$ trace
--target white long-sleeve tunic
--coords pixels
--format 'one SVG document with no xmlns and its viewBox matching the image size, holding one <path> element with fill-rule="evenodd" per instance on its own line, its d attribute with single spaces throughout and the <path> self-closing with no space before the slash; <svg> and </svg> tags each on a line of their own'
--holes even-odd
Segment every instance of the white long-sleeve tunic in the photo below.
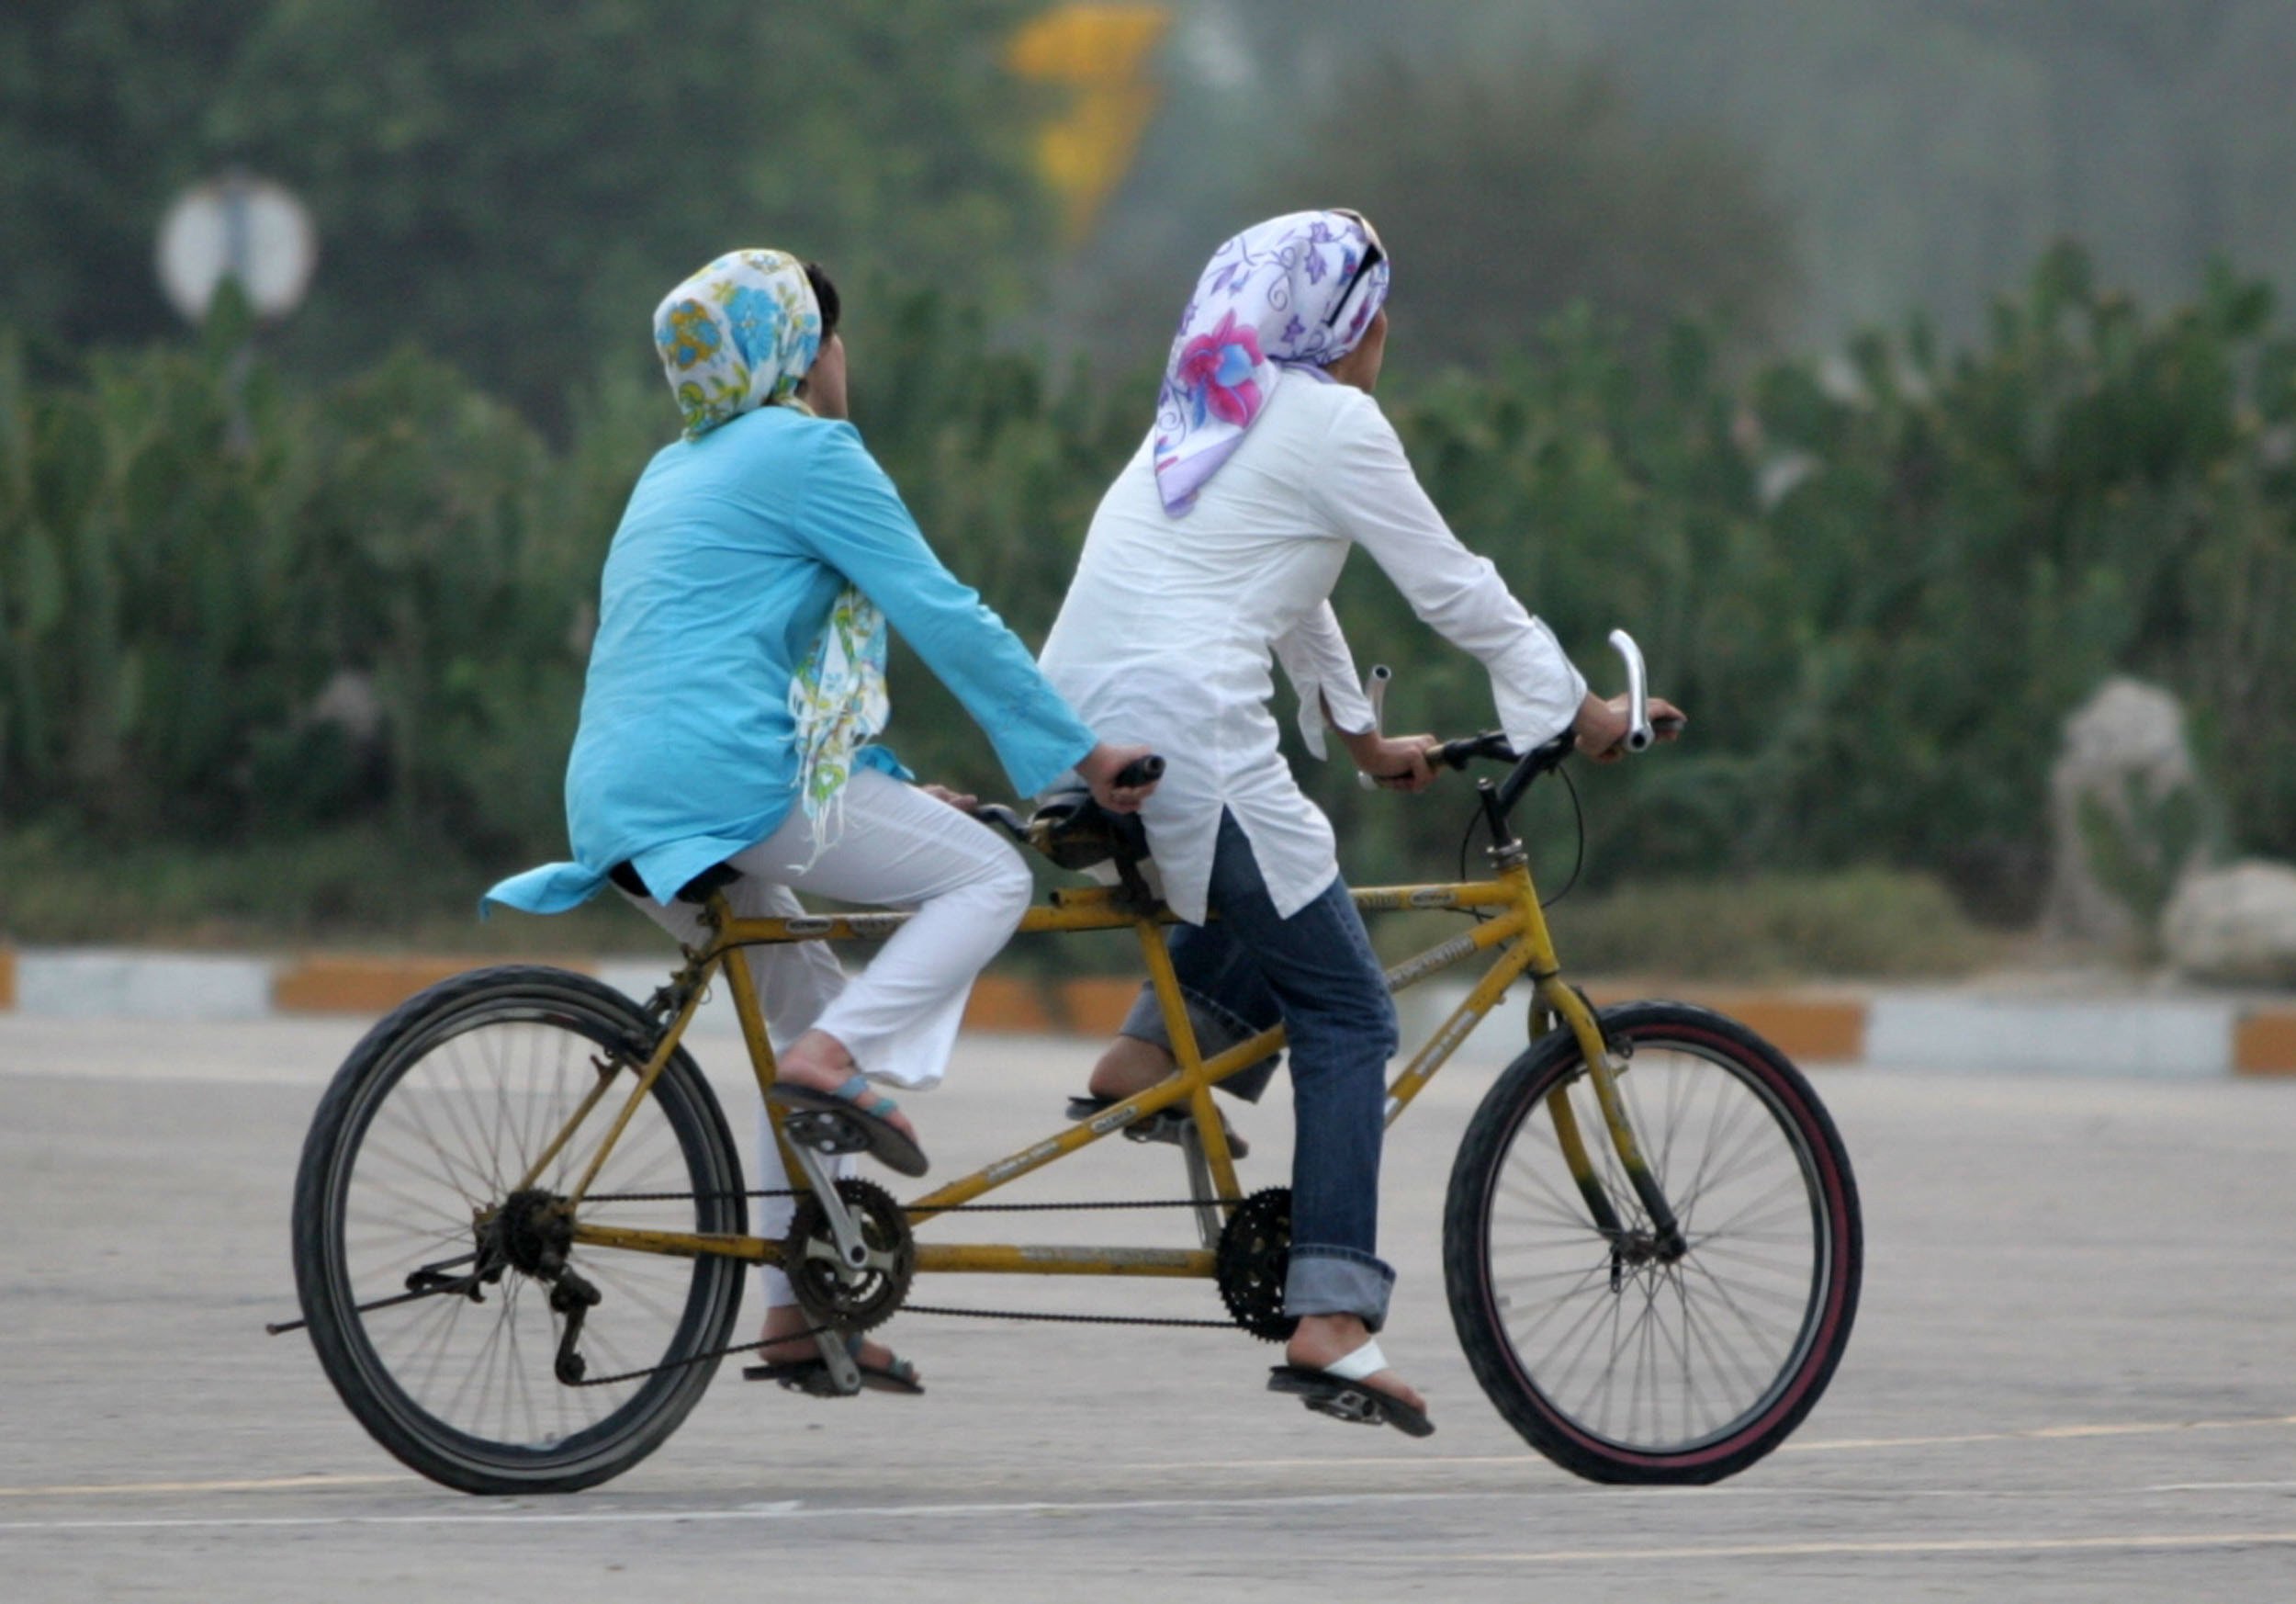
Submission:
<svg viewBox="0 0 2296 1604">
<path fill-rule="evenodd" d="M 1092 522 L 1079 568 L 1040 660 L 1047 677 L 1103 741 L 1147 743 L 1169 760 L 1165 780 L 1142 811 L 1170 906 L 1185 920 L 1200 924 L 1221 810 L 1232 811 L 1249 840 L 1279 913 L 1288 918 L 1329 887 L 1338 871 L 1330 821 L 1302 793 L 1279 751 L 1270 662 L 1279 658 L 1298 689 L 1310 748 L 1322 755 L 1321 703 L 1343 730 L 1367 730 L 1372 714 L 1328 597 L 1352 544 L 1363 547 L 1430 626 L 1487 665 L 1501 725 L 1520 751 L 1552 738 L 1573 720 L 1586 687 L 1548 629 L 1514 599 L 1491 562 L 1461 546 L 1420 486 L 1390 423 L 1364 391 L 1301 372 L 1276 388 L 1244 441 L 1183 518 L 1163 510 L 1146 443 L 1110 487 Z"/>
</svg>

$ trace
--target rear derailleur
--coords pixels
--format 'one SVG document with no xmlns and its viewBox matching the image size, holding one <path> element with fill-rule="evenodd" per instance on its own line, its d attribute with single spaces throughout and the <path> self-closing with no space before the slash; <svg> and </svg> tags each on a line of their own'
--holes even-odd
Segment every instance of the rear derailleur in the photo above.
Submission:
<svg viewBox="0 0 2296 1604">
<path fill-rule="evenodd" d="M 480 1214 L 474 1222 L 474 1268 L 464 1277 L 444 1275 L 442 1266 L 426 1266 L 406 1278 L 409 1292 L 459 1291 L 474 1302 L 484 1302 L 483 1286 L 498 1284 L 506 1271 L 514 1271 L 550 1286 L 549 1308 L 564 1319 L 553 1369 L 558 1382 L 570 1386 L 582 1383 L 588 1364 L 577 1347 L 588 1312 L 602 1301 L 598 1288 L 567 1262 L 572 1241 L 572 1218 L 557 1196 L 542 1189 L 529 1189 L 511 1193 L 490 1214 Z"/>
</svg>

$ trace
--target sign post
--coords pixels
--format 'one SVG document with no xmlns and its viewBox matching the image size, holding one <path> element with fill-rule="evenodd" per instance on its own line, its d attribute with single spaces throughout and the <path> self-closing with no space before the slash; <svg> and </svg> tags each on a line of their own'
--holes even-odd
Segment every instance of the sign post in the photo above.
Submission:
<svg viewBox="0 0 2296 1604">
<path fill-rule="evenodd" d="M 234 169 L 181 193 L 162 219 L 157 243 L 157 267 L 162 288 L 180 315 L 196 326 L 204 322 L 224 281 L 235 281 L 257 321 L 276 322 L 300 304 L 317 261 L 317 238 L 309 213 L 298 198 L 284 186 Z M 253 353 L 244 343 L 232 358 L 229 379 L 231 406 L 231 439 L 235 448 L 243 449 L 252 442 L 242 399 Z"/>
</svg>

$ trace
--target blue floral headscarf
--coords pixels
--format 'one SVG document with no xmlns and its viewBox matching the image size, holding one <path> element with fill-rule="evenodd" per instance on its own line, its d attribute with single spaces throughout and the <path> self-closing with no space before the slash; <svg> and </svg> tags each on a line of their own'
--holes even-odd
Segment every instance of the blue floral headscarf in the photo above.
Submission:
<svg viewBox="0 0 2296 1604">
<path fill-rule="evenodd" d="M 1322 210 L 1289 214 L 1257 224 L 1226 242 L 1212 254 L 1182 316 L 1159 395 L 1154 446 L 1154 469 L 1164 507 L 1175 517 L 1187 514 L 1203 485 L 1239 446 L 1289 365 L 1321 367 L 1354 351 L 1387 296 L 1390 270 L 1375 232 L 1352 211 Z"/>
<path fill-rule="evenodd" d="M 819 306 L 802 263 L 785 252 L 746 248 L 720 256 L 675 288 L 654 311 L 653 331 L 657 349 L 684 419 L 686 438 L 693 438 L 755 407 L 771 404 L 798 405 L 793 393 L 816 358 L 822 339 Z"/>
</svg>

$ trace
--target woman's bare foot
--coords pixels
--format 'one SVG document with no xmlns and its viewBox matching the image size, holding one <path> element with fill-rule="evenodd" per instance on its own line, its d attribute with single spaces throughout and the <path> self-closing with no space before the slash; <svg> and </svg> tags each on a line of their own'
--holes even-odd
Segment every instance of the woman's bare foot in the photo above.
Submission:
<svg viewBox="0 0 2296 1604">
<path fill-rule="evenodd" d="M 1295 1366 L 1322 1370 L 1371 1340 L 1369 1330 L 1359 1317 L 1346 1315 L 1302 1316 L 1286 1350 L 1287 1361 Z M 1361 1384 L 1399 1399 L 1424 1413 L 1425 1400 L 1391 1369 L 1383 1369 L 1364 1379 Z"/>
<path fill-rule="evenodd" d="M 807 1331 L 811 1322 L 798 1305 L 791 1304 L 769 1307 L 761 1334 L 768 1345 L 760 1350 L 761 1361 L 768 1363 L 792 1363 L 820 1357 L 816 1337 L 798 1334 Z M 865 1339 L 855 1356 L 858 1364 L 882 1370 L 891 1367 L 896 1357 L 882 1344 Z"/>
<path fill-rule="evenodd" d="M 776 1079 L 826 1092 L 835 1092 L 851 1078 L 858 1066 L 841 1043 L 821 1031 L 806 1031 L 778 1055 L 775 1067 Z M 880 1117 L 916 1143 L 917 1139 L 914 1125 L 904 1113 L 895 1110 Z"/>
</svg>

